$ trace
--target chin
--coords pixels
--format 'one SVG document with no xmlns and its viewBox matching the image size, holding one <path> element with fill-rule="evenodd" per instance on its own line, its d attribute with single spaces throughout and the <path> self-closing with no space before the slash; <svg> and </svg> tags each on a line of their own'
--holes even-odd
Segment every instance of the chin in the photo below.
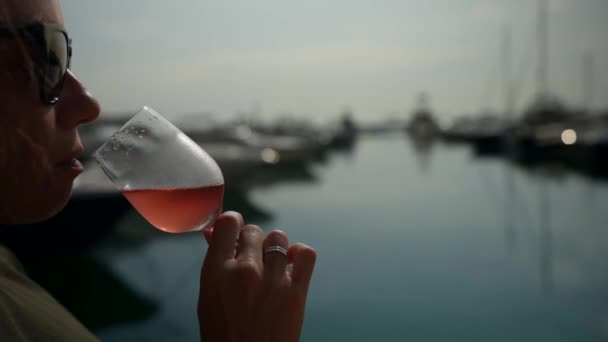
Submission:
<svg viewBox="0 0 608 342">
<path fill-rule="evenodd" d="M 63 189 L 55 192 L 56 196 L 50 200 L 46 207 L 45 214 L 41 215 L 41 219 L 38 220 L 38 222 L 46 220 L 51 218 L 56 215 L 65 207 L 71 196 L 72 192 L 72 187 L 70 183 L 69 188 Z"/>
<path fill-rule="evenodd" d="M 17 218 L 17 222 L 13 222 L 16 224 L 33 224 L 42 222 L 52 218 L 60 212 L 65 206 L 67 200 L 60 203 L 55 203 L 55 205 L 50 207 L 46 206 L 42 207 L 35 211 L 31 211 L 21 217 L 21 219 Z"/>
<path fill-rule="evenodd" d="M 0 196 L 0 223 L 17 224 L 31 224 L 46 220 L 56 215 L 64 208 L 72 193 L 74 177 L 72 173 L 63 172 L 45 164 L 35 167 L 26 167 L 27 163 L 23 162 L 24 166 L 18 165 L 4 173 L 12 175 L 5 180 L 0 179 L 0 187 L 3 191 L 3 196 Z"/>
<path fill-rule="evenodd" d="M 31 201 L 21 208 L 15 208 L 14 213 L 16 214 L 11 218 L 12 224 L 35 224 L 50 219 L 59 213 L 66 205 L 71 195 L 72 187 L 70 183 L 70 186 L 59 189 L 55 187 L 45 191 L 45 196 L 41 195 L 33 201 Z"/>
</svg>

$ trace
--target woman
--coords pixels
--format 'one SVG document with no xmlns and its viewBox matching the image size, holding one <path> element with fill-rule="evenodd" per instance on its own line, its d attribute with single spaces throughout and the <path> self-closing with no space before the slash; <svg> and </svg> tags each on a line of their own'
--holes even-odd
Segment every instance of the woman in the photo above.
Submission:
<svg viewBox="0 0 608 342">
<path fill-rule="evenodd" d="M 49 218 L 63 208 L 71 193 L 73 180 L 83 169 L 75 158 L 84 152 L 76 130 L 79 125 L 96 120 L 100 111 L 99 105 L 68 68 L 71 49 L 58 0 L 0 0 L 0 187 L 4 193 L 0 198 L 0 223 L 7 224 L 33 223 Z M 315 261 L 315 250 L 301 244 L 288 245 L 288 235 L 278 230 L 265 235 L 259 227 L 245 224 L 240 214 L 228 211 L 219 217 L 212 232 L 204 232 L 209 245 L 201 273 L 198 313 L 201 339 L 205 341 L 297 341 L 300 335 L 307 292 Z M 5 341 L 87 341 L 96 339 L 47 293 L 24 275 L 16 259 L 4 248 L 0 248 L 0 340 Z M 234 243 L 239 238 L 239 252 L 235 257 Z M 293 265 L 291 273 L 285 270 L 288 263 Z"/>
</svg>

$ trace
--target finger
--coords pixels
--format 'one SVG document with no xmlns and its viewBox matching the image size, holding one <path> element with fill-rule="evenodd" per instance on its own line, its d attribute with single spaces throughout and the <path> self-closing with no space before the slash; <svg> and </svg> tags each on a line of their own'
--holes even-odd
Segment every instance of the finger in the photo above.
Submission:
<svg viewBox="0 0 608 342">
<path fill-rule="evenodd" d="M 223 261 L 234 258 L 235 250 L 235 243 L 240 231 L 244 224 L 241 214 L 234 212 L 226 212 L 217 217 L 213 230 L 212 239 L 209 248 L 209 255 L 212 257 Z"/>
<path fill-rule="evenodd" d="M 242 260 L 251 260 L 261 267 L 263 259 L 262 254 L 262 248 L 264 237 L 264 233 L 260 227 L 253 225 L 246 225 L 241 231 L 239 237 L 239 253 L 237 259 Z"/>
<path fill-rule="evenodd" d="M 308 246 L 297 242 L 288 249 L 288 260 L 292 265 L 291 278 L 293 283 L 297 286 L 302 287 L 307 289 L 313 272 L 316 259 L 316 254 L 315 250 Z"/>
<path fill-rule="evenodd" d="M 211 244 L 210 243 L 212 239 L 213 233 L 213 227 L 211 226 L 209 227 L 208 227 L 203 230 L 203 234 L 205 239 L 207 243 L 207 244 Z"/>
<path fill-rule="evenodd" d="M 263 243 L 264 255 L 263 257 L 264 261 L 264 271 L 265 277 L 272 279 L 278 279 L 282 277 L 286 274 L 287 256 L 284 254 L 277 251 L 266 251 L 271 247 L 281 247 L 286 251 L 288 247 L 288 237 L 286 233 L 278 230 L 274 230 L 268 234 Z"/>
</svg>

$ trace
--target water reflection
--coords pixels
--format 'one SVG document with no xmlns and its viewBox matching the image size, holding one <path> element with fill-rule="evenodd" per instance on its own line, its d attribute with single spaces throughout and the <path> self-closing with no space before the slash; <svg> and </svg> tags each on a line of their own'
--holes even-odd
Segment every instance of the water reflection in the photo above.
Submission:
<svg viewBox="0 0 608 342">
<path fill-rule="evenodd" d="M 504 226 L 505 244 L 508 254 L 513 257 L 517 256 L 518 242 L 517 229 L 513 217 L 515 214 L 515 209 L 514 205 L 515 199 L 515 181 L 513 171 L 509 165 L 505 165 L 504 168 L 505 179 L 504 198 Z"/>
<path fill-rule="evenodd" d="M 303 341 L 333 340 L 337 341 L 412 340 L 436 341 L 455 340 L 498 340 L 603 341 L 608 275 L 605 267 L 607 231 L 603 228 L 608 217 L 601 204 L 608 199 L 608 186 L 566 171 L 545 172 L 540 168 L 528 169 L 498 158 L 471 158 L 471 149 L 464 146 L 449 146 L 431 141 L 413 141 L 402 133 L 389 138 L 361 137 L 353 148 L 329 154 L 326 162 L 307 167 L 270 168 L 265 176 L 258 178 L 241 197 L 228 194 L 224 208 L 242 211 L 247 219 L 268 229 L 281 228 L 289 231 L 291 241 L 303 241 L 315 247 L 320 255 L 310 294 Z M 58 284 L 64 294 L 59 299 L 69 305 L 92 293 L 121 291 L 146 304 L 120 318 L 122 323 L 97 321 L 92 312 L 76 311 L 104 341 L 141 340 L 197 340 L 195 309 L 200 263 L 206 248 L 199 234 L 169 235 L 154 231 L 136 212 L 128 211 L 113 227 L 113 231 L 86 254 L 35 265 L 35 276 L 48 284 Z M 66 282 L 68 271 L 77 272 L 83 267 L 114 281 L 101 280 L 88 272 L 78 274 L 89 286 Z"/>
<path fill-rule="evenodd" d="M 432 137 L 412 137 L 410 145 L 412 150 L 415 155 L 419 166 L 421 171 L 425 172 L 430 170 L 431 165 L 431 161 L 432 151 L 434 146 L 436 142 L 436 139 Z"/>
<path fill-rule="evenodd" d="M 540 244 L 539 249 L 540 253 L 540 277 L 542 289 L 548 292 L 552 291 L 554 287 L 553 270 L 553 241 L 551 225 L 551 211 L 549 191 L 545 180 L 541 179 L 539 182 L 539 192 Z"/>
</svg>

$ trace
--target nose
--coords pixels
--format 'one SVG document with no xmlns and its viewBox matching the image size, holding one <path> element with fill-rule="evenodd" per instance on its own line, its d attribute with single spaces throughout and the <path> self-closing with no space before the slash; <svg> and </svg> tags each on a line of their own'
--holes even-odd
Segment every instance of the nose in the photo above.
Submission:
<svg viewBox="0 0 608 342">
<path fill-rule="evenodd" d="M 68 70 L 65 77 L 63 88 L 60 98 L 56 105 L 56 119 L 59 126 L 66 129 L 70 129 L 75 128 L 80 125 L 94 121 L 100 115 L 100 106 L 97 100 L 85 88 L 70 70 Z"/>
</svg>

